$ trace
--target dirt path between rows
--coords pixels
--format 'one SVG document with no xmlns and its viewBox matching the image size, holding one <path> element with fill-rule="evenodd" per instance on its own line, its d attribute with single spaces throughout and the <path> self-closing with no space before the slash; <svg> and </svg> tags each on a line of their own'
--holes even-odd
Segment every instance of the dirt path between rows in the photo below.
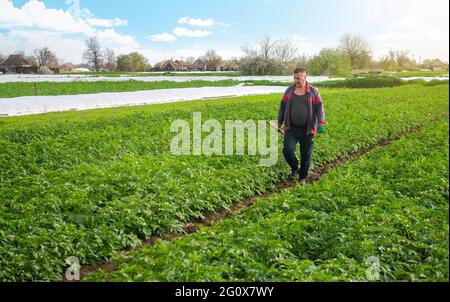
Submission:
<svg viewBox="0 0 450 302">
<path fill-rule="evenodd" d="M 171 240 L 189 235 L 197 231 L 200 226 L 208 226 L 213 223 L 230 217 L 243 209 L 249 208 L 256 202 L 258 198 L 267 197 L 281 192 L 285 189 L 300 185 L 299 182 L 285 180 L 276 184 L 275 190 L 269 190 L 255 196 L 243 200 L 232 205 L 229 210 L 223 209 L 216 212 L 208 212 L 204 214 L 204 219 L 193 219 L 185 224 L 182 232 L 171 232 L 162 237 L 153 235 L 150 239 L 143 241 L 143 245 L 152 246 L 157 240 L 161 239 L 170 241 Z M 402 132 L 387 138 L 381 140 L 347 155 L 326 163 L 323 166 L 317 167 L 311 170 L 307 179 L 307 185 L 317 181 L 329 170 L 342 165 L 365 154 L 375 148 L 380 147 L 384 147 L 406 135 L 416 132 L 424 126 L 410 128 Z M 81 280 L 90 273 L 101 269 L 111 273 L 117 269 L 114 263 L 103 263 L 98 265 L 82 266 L 80 273 Z M 138 249 L 143 246 L 139 246 L 131 251 Z M 123 253 L 128 253 L 129 251 L 123 251 Z"/>
</svg>

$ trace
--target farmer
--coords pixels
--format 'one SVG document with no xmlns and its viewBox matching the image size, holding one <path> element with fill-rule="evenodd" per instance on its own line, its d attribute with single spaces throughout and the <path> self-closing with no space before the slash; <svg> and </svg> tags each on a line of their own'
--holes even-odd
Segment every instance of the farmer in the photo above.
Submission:
<svg viewBox="0 0 450 302">
<path fill-rule="evenodd" d="M 307 71 L 303 68 L 298 68 L 294 70 L 294 85 L 288 88 L 282 98 L 278 113 L 278 127 L 280 128 L 284 123 L 284 133 L 283 154 L 292 171 L 289 179 L 293 181 L 300 179 L 300 185 L 305 186 L 312 158 L 315 134 L 325 132 L 325 114 L 321 97 L 317 88 L 310 85 L 307 81 Z M 300 168 L 298 159 L 295 153 L 297 144 L 300 143 L 300 153 L 301 157 Z"/>
</svg>

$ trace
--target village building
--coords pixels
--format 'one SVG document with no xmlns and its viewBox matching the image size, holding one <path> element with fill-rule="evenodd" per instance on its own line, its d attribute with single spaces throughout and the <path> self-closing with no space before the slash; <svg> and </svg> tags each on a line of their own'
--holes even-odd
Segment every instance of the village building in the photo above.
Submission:
<svg viewBox="0 0 450 302">
<path fill-rule="evenodd" d="M 10 72 L 21 73 L 37 73 L 39 68 L 39 67 L 32 64 L 32 63 L 25 59 L 23 55 L 15 54 L 14 55 L 10 55 L 7 59 L 0 63 L 0 68 L 6 69 L 10 71 Z"/>
</svg>

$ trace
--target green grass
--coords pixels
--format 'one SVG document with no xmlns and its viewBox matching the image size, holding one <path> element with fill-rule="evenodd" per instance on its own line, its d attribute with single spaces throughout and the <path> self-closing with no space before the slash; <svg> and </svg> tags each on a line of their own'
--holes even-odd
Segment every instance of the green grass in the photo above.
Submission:
<svg viewBox="0 0 450 302">
<path fill-rule="evenodd" d="M 201 229 L 192 235 L 170 242 L 159 240 L 154 247 L 147 246 L 116 259 L 117 271 L 110 273 L 100 271 L 87 276 L 89 281 L 180 281 L 184 282 L 217 281 L 374 281 L 367 278 L 367 272 L 370 267 L 366 260 L 376 256 L 380 264 L 379 277 L 373 277 L 380 281 L 432 281 L 449 282 L 448 191 L 449 121 L 423 128 L 420 132 L 408 135 L 386 147 L 380 147 L 355 160 L 328 173 L 315 184 L 303 188 L 298 186 L 267 198 L 259 198 L 252 208 L 240 211 L 231 218 Z"/>
<path fill-rule="evenodd" d="M 109 82 L 105 81 L 95 82 L 85 82 L 79 81 L 64 83 L 43 82 L 37 83 L 37 95 L 70 95 L 100 93 L 113 92 L 124 92 L 148 90 L 178 88 L 207 87 L 226 87 L 235 86 L 242 83 L 247 85 L 268 86 L 288 86 L 293 84 L 290 82 L 274 82 L 266 80 L 254 80 L 238 81 L 231 79 L 216 81 L 209 81 L 197 80 L 186 82 L 173 82 L 169 81 L 153 82 L 127 81 Z M 381 77 L 370 77 L 341 80 L 331 80 L 313 84 L 318 87 L 331 88 L 370 88 L 393 87 L 402 85 L 417 84 L 428 86 L 444 84 L 448 83 L 448 80 L 434 80 L 430 82 L 426 82 L 422 79 L 410 80 L 410 81 L 392 77 L 379 76 Z M 0 98 L 8 98 L 24 96 L 32 96 L 36 94 L 34 83 L 18 83 L 0 83 Z"/>
<path fill-rule="evenodd" d="M 393 87 L 405 85 L 420 84 L 420 85 L 429 86 L 448 84 L 449 80 L 437 80 L 437 79 L 427 82 L 423 79 L 407 80 L 402 79 L 394 77 L 388 77 L 382 76 L 376 77 L 370 76 L 372 77 L 354 78 L 342 80 L 331 80 L 317 83 L 313 83 L 313 85 L 322 88 L 374 88 Z M 265 80 L 252 80 L 248 81 L 243 81 L 246 85 L 267 86 L 288 86 L 293 84 L 289 82 L 273 82 Z"/>
<path fill-rule="evenodd" d="M 274 187 L 275 183 L 285 178 L 289 170 L 281 155 L 281 142 L 279 148 L 279 162 L 275 167 L 267 168 L 258 166 L 259 157 L 247 156 L 174 156 L 169 153 L 169 143 L 174 134 L 169 131 L 171 122 L 178 119 L 192 120 L 192 112 L 201 111 L 204 119 L 215 118 L 222 123 L 226 120 L 271 119 L 276 115 L 281 95 L 274 94 L 214 100 L 62 113 L 0 119 L 0 280 L 59 280 L 67 256 L 78 256 L 83 264 L 93 264 L 111 259 L 119 250 L 135 246 L 153 234 L 163 235 L 170 231 L 180 231 L 183 223 L 206 212 L 229 207 L 232 203 Z M 397 88 L 321 90 L 328 121 L 328 132 L 317 137 L 313 165 L 320 165 L 414 126 L 422 125 L 448 117 L 448 85 L 428 86 L 410 85 Z"/>
<path fill-rule="evenodd" d="M 333 88 L 372 88 L 393 87 L 402 85 L 402 81 L 398 78 L 390 77 L 369 77 L 365 78 L 360 78 L 340 80 L 331 80 L 312 84 L 318 87 Z M 247 85 L 262 85 L 285 86 L 292 85 L 292 83 L 284 82 L 272 82 L 264 80 L 254 80 L 250 81 L 246 81 Z"/>
<path fill-rule="evenodd" d="M 168 81 L 152 82 L 129 81 L 107 82 L 109 81 L 93 82 L 78 82 L 78 81 L 66 83 L 43 82 L 37 83 L 37 95 L 66 95 L 85 94 L 111 92 L 122 92 L 146 90 L 177 88 L 206 87 L 223 87 L 239 85 L 239 81 L 230 80 L 212 81 L 203 81 L 175 82 Z M 18 83 L 0 83 L 0 98 L 8 98 L 24 96 L 31 96 L 35 95 L 35 90 L 34 83 L 16 82 Z"/>
</svg>

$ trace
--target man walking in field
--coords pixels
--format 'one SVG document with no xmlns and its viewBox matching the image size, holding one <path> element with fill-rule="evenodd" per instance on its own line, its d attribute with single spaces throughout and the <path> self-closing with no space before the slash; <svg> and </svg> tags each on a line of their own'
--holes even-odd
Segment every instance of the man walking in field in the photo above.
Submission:
<svg viewBox="0 0 450 302">
<path fill-rule="evenodd" d="M 287 89 L 282 99 L 278 112 L 278 127 L 280 128 L 284 123 L 284 131 L 283 154 L 292 171 L 289 179 L 294 181 L 299 179 L 302 186 L 306 185 L 306 180 L 310 167 L 313 151 L 315 134 L 325 132 L 325 115 L 322 100 L 319 92 L 317 88 L 310 85 L 307 81 L 307 73 L 305 68 L 298 68 L 294 70 L 294 82 L 296 83 Z M 300 151 L 301 159 L 299 168 L 299 161 L 295 153 L 298 142 L 300 145 Z"/>
</svg>

